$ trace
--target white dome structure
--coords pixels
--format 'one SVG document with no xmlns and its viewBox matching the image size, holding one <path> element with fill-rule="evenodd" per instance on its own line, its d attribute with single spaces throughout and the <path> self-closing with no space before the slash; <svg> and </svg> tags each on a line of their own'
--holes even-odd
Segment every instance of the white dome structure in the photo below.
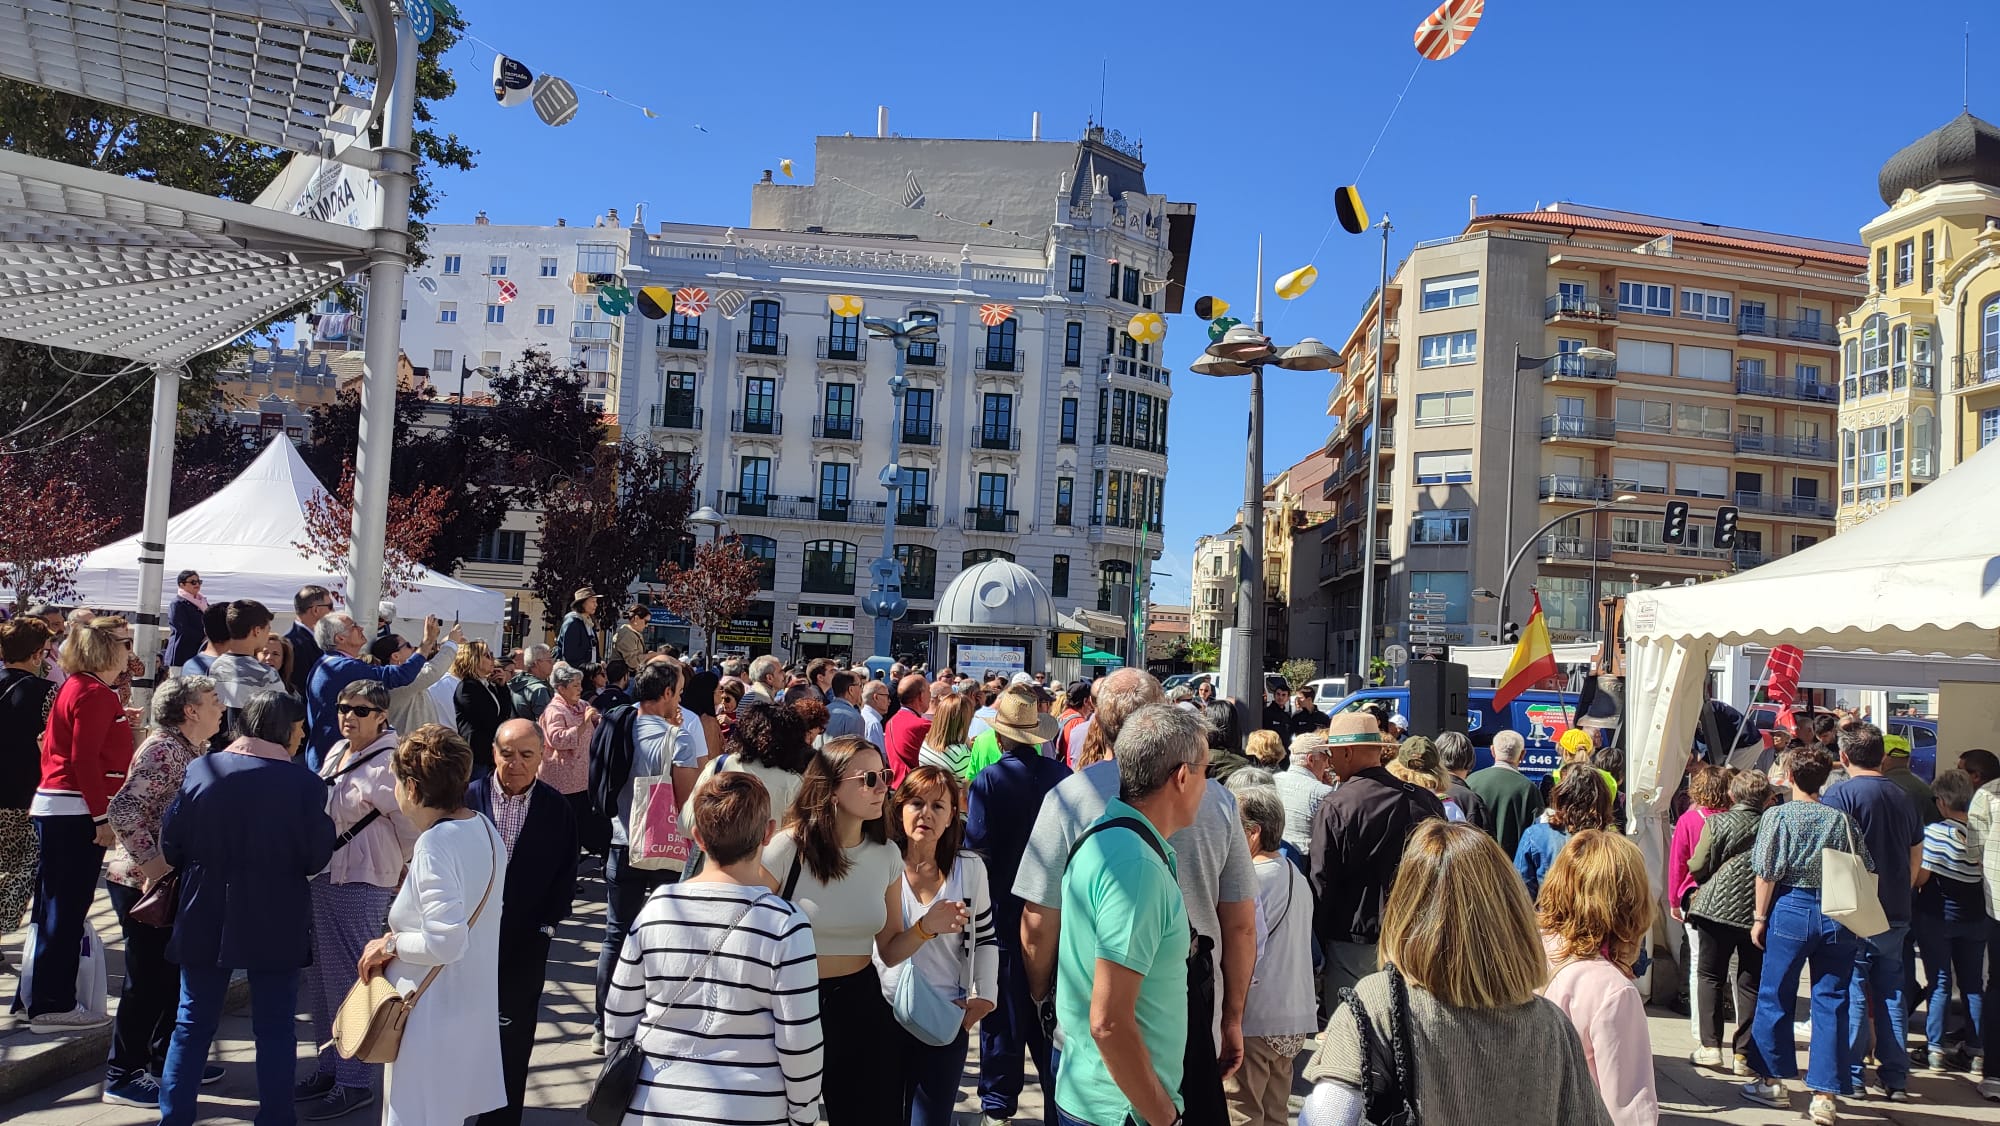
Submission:
<svg viewBox="0 0 2000 1126">
<path fill-rule="evenodd" d="M 1057 627 L 1056 609 L 1044 581 L 1027 568 L 1005 559 L 991 559 L 966 568 L 949 584 L 938 599 L 932 625 L 938 631 L 963 634 L 1024 636 L 1045 635 Z"/>
</svg>

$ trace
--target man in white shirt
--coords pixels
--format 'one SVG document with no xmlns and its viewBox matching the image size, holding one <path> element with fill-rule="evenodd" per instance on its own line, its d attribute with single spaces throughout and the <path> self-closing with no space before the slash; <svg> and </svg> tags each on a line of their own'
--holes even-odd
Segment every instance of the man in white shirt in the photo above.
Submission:
<svg viewBox="0 0 2000 1126">
<path fill-rule="evenodd" d="M 864 682 L 862 689 L 862 706 L 860 710 L 864 727 L 864 737 L 877 747 L 882 747 L 885 733 L 886 712 L 889 707 L 891 695 L 887 682 L 870 678 Z"/>
</svg>

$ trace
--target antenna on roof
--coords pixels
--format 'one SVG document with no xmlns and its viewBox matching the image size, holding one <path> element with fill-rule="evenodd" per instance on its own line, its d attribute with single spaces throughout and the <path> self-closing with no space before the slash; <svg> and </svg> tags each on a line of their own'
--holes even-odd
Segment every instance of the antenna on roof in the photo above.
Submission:
<svg viewBox="0 0 2000 1126">
<path fill-rule="evenodd" d="M 1969 20 L 1964 25 L 1962 56 L 1962 108 L 1965 112 L 1969 112 Z"/>
<path fill-rule="evenodd" d="M 1100 102 L 1097 120 L 1101 123 L 1105 117 L 1105 93 L 1108 81 L 1108 57 L 1101 57 L 1100 96 Z"/>
</svg>

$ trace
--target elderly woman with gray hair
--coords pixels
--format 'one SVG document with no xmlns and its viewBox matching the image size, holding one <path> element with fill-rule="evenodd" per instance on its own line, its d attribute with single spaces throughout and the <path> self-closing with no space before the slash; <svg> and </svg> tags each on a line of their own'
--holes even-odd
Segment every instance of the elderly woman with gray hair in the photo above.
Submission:
<svg viewBox="0 0 2000 1126">
<path fill-rule="evenodd" d="M 1242 1066 L 1223 1082 L 1232 1126 L 1285 1126 L 1288 1122 L 1294 1057 L 1317 1027 L 1312 950 L 1313 897 L 1306 875 L 1278 854 L 1287 818 L 1284 803 L 1274 786 L 1243 787 L 1236 792 L 1238 813 L 1253 860 L 1257 883 L 1257 961 L 1243 1017 L 1244 1054 Z"/>
<path fill-rule="evenodd" d="M 558 662 L 549 677 L 553 694 L 538 720 L 547 750 L 538 772 L 538 778 L 563 794 L 581 824 L 586 824 L 590 815 L 588 787 L 590 742 L 602 719 L 596 708 L 583 700 L 585 677 L 581 670 L 569 664 Z"/>
<path fill-rule="evenodd" d="M 152 697 L 152 733 L 135 753 L 124 783 L 107 805 L 107 819 L 119 842 L 109 857 L 107 891 L 125 938 L 125 976 L 106 1073 L 103 1101 L 119 1105 L 156 1106 L 160 1095 L 156 1076 L 163 1072 L 178 996 L 180 970 L 166 955 L 171 929 L 140 922 L 130 914 L 146 890 L 173 871 L 160 850 L 161 823 L 181 787 L 189 764 L 201 755 L 222 725 L 224 710 L 213 680 L 205 675 L 163 680 Z"/>
</svg>

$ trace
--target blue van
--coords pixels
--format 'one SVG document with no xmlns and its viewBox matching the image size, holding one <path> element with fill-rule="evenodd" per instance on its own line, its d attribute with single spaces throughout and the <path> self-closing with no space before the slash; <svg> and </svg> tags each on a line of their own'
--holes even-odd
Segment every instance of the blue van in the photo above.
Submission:
<svg viewBox="0 0 2000 1126">
<path fill-rule="evenodd" d="M 1490 745 L 1496 731 L 1511 728 L 1522 735 L 1527 744 L 1521 766 L 1522 773 L 1537 779 L 1558 767 L 1561 760 L 1556 741 L 1575 720 L 1576 697 L 1544 691 L 1529 690 L 1507 704 L 1503 713 L 1493 709 L 1493 688 L 1472 688 L 1469 694 L 1467 720 L 1469 737 L 1474 741 L 1478 769 L 1492 765 Z M 1368 688 L 1345 698 L 1328 710 L 1331 715 L 1357 711 L 1375 704 L 1386 708 L 1393 714 L 1408 714 L 1409 694 L 1407 687 Z"/>
</svg>

